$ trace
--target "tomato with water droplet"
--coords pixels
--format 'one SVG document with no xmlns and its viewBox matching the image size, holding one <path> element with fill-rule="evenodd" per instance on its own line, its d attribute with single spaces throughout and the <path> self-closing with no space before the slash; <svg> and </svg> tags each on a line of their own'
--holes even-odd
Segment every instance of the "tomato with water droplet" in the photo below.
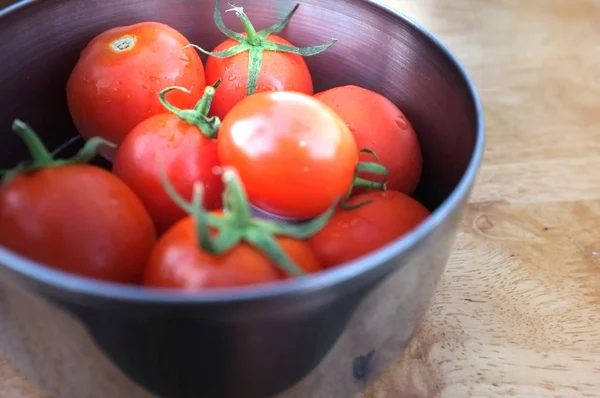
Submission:
<svg viewBox="0 0 600 398">
<path fill-rule="evenodd" d="M 110 29 L 93 38 L 83 50 L 68 80 L 66 87 L 68 106 L 73 121 L 80 134 L 86 139 L 96 136 L 104 138 L 118 145 L 134 127 L 148 117 L 165 112 L 158 98 L 159 91 L 170 86 L 181 86 L 189 90 L 190 94 L 175 92 L 169 93 L 168 100 L 174 105 L 181 108 L 191 108 L 201 97 L 206 84 L 203 63 L 193 48 L 184 48 L 189 42 L 179 31 L 165 24 L 154 22 L 145 22 Z M 102 148 L 102 154 L 111 160 L 115 151 Z"/>
<path fill-rule="evenodd" d="M 166 108 L 164 113 L 150 117 L 139 124 L 129 133 L 118 149 L 113 165 L 113 172 L 129 185 L 140 198 L 150 213 L 159 233 L 163 232 L 187 215 L 166 193 L 161 177 L 161 168 L 180 195 L 187 199 L 191 199 L 195 183 L 202 183 L 204 187 L 203 204 L 209 211 L 221 208 L 222 202 L 221 197 L 224 189 L 218 156 L 216 136 L 218 129 L 219 119 L 206 117 L 216 88 L 208 85 L 205 89 L 205 94 L 193 109 L 185 110 L 174 108 L 166 100 L 166 94 L 175 91 L 174 87 L 165 89 L 159 96 Z"/>
<path fill-rule="evenodd" d="M 420 180 L 422 171 L 422 155 L 419 141 L 414 129 L 402 111 L 388 99 L 377 92 L 353 85 L 332 88 L 314 96 L 335 111 L 347 124 L 354 136 L 359 149 L 365 148 L 373 151 L 378 156 L 380 163 L 388 169 L 387 188 L 410 194 L 414 192 Z M 362 172 L 358 175 L 367 180 L 382 181 L 381 175 L 375 178 L 367 172 Z M 374 161 L 373 156 L 363 152 L 359 159 L 363 161 Z M 358 189 L 353 192 L 359 193 L 362 189 Z"/>
</svg>

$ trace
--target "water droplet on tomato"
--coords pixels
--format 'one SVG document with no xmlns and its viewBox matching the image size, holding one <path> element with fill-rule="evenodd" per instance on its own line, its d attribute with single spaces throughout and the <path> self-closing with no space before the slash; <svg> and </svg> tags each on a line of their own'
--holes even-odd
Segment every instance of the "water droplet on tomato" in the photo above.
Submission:
<svg viewBox="0 0 600 398">
<path fill-rule="evenodd" d="M 237 79 L 236 75 L 232 75 L 234 74 L 230 75 L 228 78 L 228 81 L 235 81 Z"/>
<path fill-rule="evenodd" d="M 401 130 L 405 130 L 408 128 L 408 124 L 406 120 L 403 116 L 399 115 L 394 120 L 396 124 Z"/>
<path fill-rule="evenodd" d="M 219 166 L 214 166 L 211 171 L 212 171 L 213 174 L 218 175 L 222 175 L 223 173 L 223 168 Z"/>
<path fill-rule="evenodd" d="M 238 81 L 236 81 L 235 86 L 237 89 L 241 89 L 242 88 L 242 84 Z"/>
<path fill-rule="evenodd" d="M 99 94 L 104 90 L 110 88 L 111 84 L 112 83 L 108 80 L 104 80 L 100 79 L 102 80 L 98 80 L 94 82 L 97 92 L 97 94 Z M 113 89 L 114 91 L 114 86 Z"/>
<path fill-rule="evenodd" d="M 360 225 L 361 221 L 361 220 L 357 218 L 353 218 L 350 222 L 349 226 L 350 228 L 354 228 Z"/>
</svg>

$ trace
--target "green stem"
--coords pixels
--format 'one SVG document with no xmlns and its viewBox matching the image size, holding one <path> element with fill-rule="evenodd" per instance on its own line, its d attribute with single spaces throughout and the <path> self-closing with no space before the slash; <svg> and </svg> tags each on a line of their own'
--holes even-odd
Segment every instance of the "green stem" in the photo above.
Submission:
<svg viewBox="0 0 600 398">
<path fill-rule="evenodd" d="M 225 195 L 228 199 L 224 202 L 228 206 L 223 210 L 226 212 L 230 212 L 236 215 L 236 221 L 244 225 L 251 221 L 251 210 L 249 204 L 248 199 L 239 179 L 236 172 L 232 169 L 225 169 L 223 173 L 223 180 L 226 187 Z"/>
<path fill-rule="evenodd" d="M 360 187 L 365 187 L 371 190 L 376 189 L 385 191 L 387 188 L 387 178 L 389 173 L 387 168 L 379 163 L 379 158 L 375 152 L 367 148 L 359 149 L 359 154 L 364 153 L 370 154 L 375 158 L 376 162 L 358 162 L 356 166 L 353 183 L 345 196 L 341 202 L 340 207 L 345 210 L 350 210 L 358 208 L 370 203 L 372 202 L 369 200 L 353 205 L 348 205 L 347 202 L 351 196 L 355 188 Z M 359 172 L 367 172 L 373 174 L 373 178 L 370 180 L 365 179 L 358 176 Z M 385 176 L 382 182 L 378 182 L 374 181 L 377 175 Z"/>
<path fill-rule="evenodd" d="M 263 51 L 260 49 L 255 47 L 250 49 L 249 54 L 249 70 L 248 74 L 246 92 L 246 96 L 253 94 L 258 86 L 258 82 L 260 74 L 261 67 L 263 55 Z"/>
<path fill-rule="evenodd" d="M 248 77 L 246 91 L 246 95 L 250 95 L 256 92 L 258 87 L 258 79 L 261 71 L 263 55 L 264 51 L 271 51 L 297 54 L 303 56 L 313 56 L 321 53 L 325 51 L 338 40 L 333 38 L 330 42 L 317 46 L 300 48 L 268 41 L 267 39 L 271 34 L 281 32 L 287 25 L 298 8 L 300 4 L 296 4 L 289 14 L 281 21 L 271 26 L 259 31 L 257 31 L 244 11 L 242 7 L 233 7 L 226 11 L 234 11 L 241 22 L 244 28 L 246 35 L 235 32 L 225 26 L 222 17 L 220 10 L 220 0 L 215 0 L 214 21 L 220 31 L 230 38 L 240 43 L 221 52 L 211 52 L 203 49 L 196 45 L 191 45 L 204 54 L 218 58 L 226 58 L 231 57 L 246 51 L 249 51 Z"/>
<path fill-rule="evenodd" d="M 215 23 L 221 32 L 227 36 L 239 42 L 245 39 L 243 35 L 232 30 L 226 27 L 223 21 L 222 16 L 220 11 L 221 7 L 220 0 L 215 0 L 214 19 Z"/>
<path fill-rule="evenodd" d="M 12 127 L 14 132 L 18 134 L 27 147 L 34 163 L 49 163 L 53 161 L 51 154 L 30 126 L 18 119 L 13 121 Z"/>
<path fill-rule="evenodd" d="M 192 94 L 188 89 L 178 86 L 173 86 L 163 89 L 159 94 L 159 100 L 165 109 L 174 114 L 186 123 L 197 127 L 206 138 L 213 139 L 217 137 L 220 126 L 220 119 L 216 117 L 207 117 L 213 99 L 216 92 L 216 88 L 220 83 L 220 79 L 212 86 L 206 86 L 202 97 L 197 103 L 193 109 L 181 109 L 173 105 L 167 101 L 166 96 L 169 92 L 176 90 L 189 94 Z"/>
<path fill-rule="evenodd" d="M 7 183 L 18 174 L 32 172 L 40 169 L 49 168 L 79 164 L 86 164 L 97 155 L 98 149 L 101 145 L 106 145 L 115 149 L 116 145 L 104 139 L 98 137 L 94 137 L 88 140 L 85 144 L 73 157 L 65 159 L 54 159 L 51 154 L 35 132 L 29 125 L 18 119 L 13 121 L 12 130 L 19 135 L 29 150 L 32 159 L 27 161 L 22 162 L 12 169 L 4 170 L 0 170 L 0 174 L 2 177 L 2 183 Z"/>
<path fill-rule="evenodd" d="M 322 215 L 310 221 L 300 224 L 290 224 L 253 218 L 251 214 L 249 202 L 241 181 L 234 169 L 228 169 L 223 172 L 223 180 L 226 188 L 223 195 L 224 211 L 221 217 L 208 213 L 201 203 L 202 196 L 201 191 L 197 188 L 191 203 L 186 202 L 176 191 L 166 176 L 165 172 L 161 168 L 160 175 L 165 190 L 169 197 L 181 208 L 196 219 L 198 247 L 207 252 L 217 255 L 222 255 L 243 241 L 260 251 L 276 265 L 289 274 L 298 276 L 304 273 L 284 251 L 277 241 L 276 236 L 288 237 L 298 239 L 307 239 L 321 230 L 327 223 L 333 214 L 337 206 L 337 202 Z M 216 237 L 211 237 L 208 232 L 208 228 L 214 228 L 217 232 Z"/>
<path fill-rule="evenodd" d="M 233 7 L 225 11 L 229 12 L 233 11 L 240 20 L 243 26 L 247 36 L 248 43 L 253 46 L 260 45 L 260 38 L 257 33 L 253 25 L 243 10 L 243 7 L 231 6 Z"/>
<path fill-rule="evenodd" d="M 211 86 L 206 86 L 204 94 L 194 107 L 194 111 L 196 111 L 199 116 L 207 116 L 209 112 L 212 102 L 216 93 L 216 90 L 221 83 L 220 78 Z"/>
<path fill-rule="evenodd" d="M 194 190 L 191 204 L 194 206 L 194 212 L 196 220 L 196 226 L 197 236 L 199 240 L 199 245 L 208 250 L 214 249 L 213 241 L 210 236 L 208 223 L 205 215 L 207 214 L 203 205 L 203 200 L 204 196 L 203 193 L 204 189 L 201 183 L 196 183 L 194 186 Z"/>
<path fill-rule="evenodd" d="M 298 9 L 300 5 L 298 2 L 289 13 L 285 16 L 283 20 L 269 27 L 264 29 L 261 31 L 262 35 L 266 37 L 271 34 L 276 33 L 280 33 L 287 25 L 290 21 L 293 16 Z"/>
<path fill-rule="evenodd" d="M 211 252 L 214 254 L 220 255 L 226 252 L 236 245 L 242 240 L 243 234 L 239 231 L 234 228 L 227 228 L 229 229 L 222 230 L 213 241 L 213 248 Z"/>
<path fill-rule="evenodd" d="M 380 175 L 384 177 L 384 180 L 387 180 L 388 172 L 387 168 L 379 163 L 365 162 L 359 162 L 356 167 L 357 174 L 361 172 L 366 172 L 374 175 Z"/>
<path fill-rule="evenodd" d="M 374 157 L 377 162 L 358 162 L 355 171 L 355 178 L 353 183 L 353 187 L 367 187 L 370 189 L 376 189 L 385 190 L 389 173 L 388 169 L 380 163 L 380 160 L 377 154 L 373 151 L 367 148 L 363 148 L 359 150 L 359 154 L 366 153 Z M 359 172 L 364 172 L 372 174 L 374 178 L 368 180 L 358 177 Z M 376 176 L 383 176 L 383 182 L 374 182 Z"/>
<path fill-rule="evenodd" d="M 289 257 L 283 250 L 276 240 L 271 235 L 265 234 L 249 234 L 247 237 L 247 242 L 258 248 L 269 257 L 269 259 L 280 266 L 286 272 L 294 276 L 301 276 L 305 274 Z"/>
<path fill-rule="evenodd" d="M 372 180 L 368 180 L 363 178 L 357 177 L 356 177 L 353 182 L 353 186 L 354 188 L 359 187 L 365 187 L 370 189 L 374 189 L 385 190 L 386 188 L 386 183 L 384 182 L 376 182 Z"/>
</svg>

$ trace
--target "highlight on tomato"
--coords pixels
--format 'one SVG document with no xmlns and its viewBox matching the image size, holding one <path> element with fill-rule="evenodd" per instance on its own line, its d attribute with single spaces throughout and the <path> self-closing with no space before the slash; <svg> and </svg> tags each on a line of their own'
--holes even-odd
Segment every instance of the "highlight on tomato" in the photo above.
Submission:
<svg viewBox="0 0 600 398">
<path fill-rule="evenodd" d="M 422 171 L 422 155 L 419 141 L 414 129 L 402 111 L 388 99 L 379 93 L 354 85 L 347 85 L 326 90 L 314 96 L 335 111 L 344 121 L 352 133 L 359 148 L 368 148 L 376 154 L 381 164 L 387 168 L 388 172 L 386 183 L 388 189 L 400 191 L 410 195 L 415 191 L 420 180 Z M 364 171 L 359 174 L 362 178 L 381 182 L 383 178 Z M 369 160 L 371 155 L 363 154 L 360 160 Z"/>
<path fill-rule="evenodd" d="M 148 286 L 196 291 L 214 288 L 256 285 L 300 276 L 321 271 L 323 267 L 305 240 L 322 228 L 333 213 L 336 204 L 318 217 L 305 223 L 289 225 L 252 217 L 249 204 L 242 184 L 234 169 L 226 169 L 222 175 L 226 186 L 223 199 L 224 211 L 208 212 L 202 206 L 202 185 L 197 183 L 192 201 L 188 202 L 177 193 L 163 173 L 163 179 L 166 191 L 175 202 L 191 215 L 177 223 L 160 238 L 149 259 L 144 276 L 144 284 Z"/>
<path fill-rule="evenodd" d="M 429 210 L 411 197 L 399 191 L 389 190 L 385 191 L 372 191 L 359 194 L 349 199 L 343 207 L 338 208 L 325 227 L 308 240 L 309 245 L 326 268 L 340 265 L 368 254 L 404 235 L 414 229 L 430 215 Z"/>
<path fill-rule="evenodd" d="M 241 7 L 233 7 L 227 11 L 234 11 L 244 27 L 245 33 L 237 33 L 226 27 L 223 22 L 220 10 L 220 0 L 215 1 L 214 19 L 216 26 L 229 38 L 210 51 L 206 51 L 201 46 L 193 46 L 209 56 L 206 63 L 206 77 L 209 82 L 220 79 L 223 83 L 214 100 L 211 114 L 224 118 L 234 105 L 247 96 L 256 92 L 281 90 L 302 92 L 309 95 L 313 95 L 313 81 L 307 65 L 303 57 L 312 56 L 322 53 L 338 40 L 334 38 L 326 44 L 300 48 L 278 35 L 288 24 L 299 6 L 298 3 L 283 20 L 258 32 Z"/>
<path fill-rule="evenodd" d="M 381 167 L 372 163 L 359 165 L 359 152 L 352 134 L 342 119 L 328 107 L 313 97 L 297 92 L 279 91 L 256 93 L 244 99 L 233 108 L 222 122 L 218 138 L 218 153 L 222 165 L 235 168 L 239 174 L 251 203 L 262 210 L 284 218 L 305 219 L 315 217 L 327 210 L 333 203 L 345 197 L 354 185 L 372 185 L 370 181 L 356 178 L 356 168 L 374 170 L 381 173 Z"/>
<path fill-rule="evenodd" d="M 150 213 L 159 234 L 165 231 L 178 221 L 186 216 L 186 212 L 174 203 L 164 190 L 158 168 L 159 161 L 163 165 L 166 174 L 179 194 L 189 200 L 192 196 L 195 183 L 201 182 L 204 186 L 203 205 L 210 210 L 221 209 L 222 203 L 223 185 L 218 157 L 216 137 L 220 124 L 219 118 L 207 116 L 216 88 L 221 82 L 217 81 L 213 86 L 206 86 L 204 95 L 194 108 L 182 110 L 169 103 L 166 99 L 166 95 L 175 90 L 190 93 L 185 88 L 174 86 L 162 90 L 159 96 L 165 112 L 151 117 L 138 124 L 127 136 L 118 149 L 113 164 L 113 173 L 120 177 L 140 198 Z"/>
<path fill-rule="evenodd" d="M 190 43 L 179 31 L 167 25 L 156 22 L 145 22 L 109 29 L 92 39 L 82 52 L 68 80 L 66 87 L 68 107 L 73 121 L 80 134 L 86 139 L 99 136 L 119 145 L 127 134 L 138 124 L 148 117 L 165 112 L 158 98 L 159 92 L 167 86 L 183 86 L 191 93 L 171 92 L 168 97 L 169 102 L 175 106 L 183 109 L 192 108 L 200 98 L 206 85 L 204 67 L 198 53 L 191 48 L 186 48 Z M 102 147 L 101 154 L 110 160 L 114 155 L 114 148 Z"/>
<path fill-rule="evenodd" d="M 21 162 L 15 169 L 2 171 L 3 179 L 0 189 L 0 245 L 40 263 L 75 274 L 107 281 L 126 283 L 139 283 L 149 254 L 156 240 L 154 226 L 142 203 L 123 181 L 109 172 L 86 163 L 94 157 L 99 146 L 111 144 L 101 138 L 91 138 L 75 156 L 69 159 L 54 159 L 32 129 L 20 120 L 15 120 L 13 130 L 23 139 L 31 154 L 33 160 Z"/>
</svg>

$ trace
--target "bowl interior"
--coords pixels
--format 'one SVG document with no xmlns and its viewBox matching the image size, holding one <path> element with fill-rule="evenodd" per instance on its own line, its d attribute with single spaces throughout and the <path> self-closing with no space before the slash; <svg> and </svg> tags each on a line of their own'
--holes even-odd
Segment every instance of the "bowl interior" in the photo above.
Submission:
<svg viewBox="0 0 600 398">
<path fill-rule="evenodd" d="M 260 299 L 335 285 L 352 279 L 360 285 L 365 282 L 352 277 L 367 271 L 377 271 L 389 255 L 397 256 L 429 233 L 461 204 L 474 177 L 483 147 L 481 112 L 474 91 L 463 71 L 450 54 L 430 35 L 391 10 L 371 0 L 299 0 L 300 8 L 282 35 L 298 46 L 316 45 L 335 37 L 340 40 L 325 53 L 306 59 L 314 77 L 315 92 L 339 85 L 354 84 L 378 91 L 397 104 L 413 124 L 420 140 L 424 159 L 423 178 L 415 196 L 433 211 L 441 205 L 460 183 L 460 187 L 444 207 L 413 233 L 393 244 L 393 250 L 385 249 L 357 261 L 355 267 L 340 267 L 303 281 L 296 281 L 271 287 L 217 293 L 213 298 L 229 302 L 250 297 Z M 0 82 L 4 94 L 0 99 L 0 168 L 13 167 L 18 161 L 29 158 L 22 142 L 11 130 L 12 120 L 19 118 L 31 124 L 51 150 L 59 148 L 77 135 L 66 106 L 65 84 L 80 52 L 95 35 L 111 27 L 145 21 L 159 21 L 177 28 L 193 42 L 210 49 L 225 38 L 213 22 L 214 0 L 92 0 L 84 2 L 76 0 L 29 0 L 0 12 L 0 52 L 4 57 Z M 78 298 L 97 297 L 140 300 L 185 302 L 182 295 L 163 295 L 156 292 L 91 281 L 51 270 L 12 256 L 0 247 L 0 259 L 11 273 L 36 287 L 48 288 L 55 294 L 74 292 Z M 279 0 L 239 0 L 236 4 L 243 7 L 258 29 L 279 21 L 292 9 L 297 1 Z M 241 25 L 232 12 L 223 13 L 225 24 L 235 30 L 241 30 Z M 202 294 L 188 299 L 211 302 L 212 295 Z"/>
<path fill-rule="evenodd" d="M 424 159 L 423 179 L 417 194 L 431 209 L 436 208 L 450 193 L 464 174 L 474 149 L 477 123 L 474 103 L 460 71 L 440 48 L 411 24 L 398 18 L 373 2 L 361 0 L 301 0 L 299 9 L 283 35 L 298 46 L 316 45 L 335 37 L 340 41 L 323 54 L 306 59 L 314 76 L 315 92 L 338 85 L 353 84 L 376 90 L 389 98 L 403 110 L 416 129 L 421 143 Z M 50 148 L 56 148 L 76 134 L 66 107 L 65 84 L 81 50 L 92 37 L 108 28 L 148 20 L 164 22 L 180 30 L 194 43 L 211 48 L 225 38 L 213 24 L 214 0 L 92 0 L 84 2 L 73 0 L 34 0 L 4 16 L 0 25 L 0 52 L 4 58 L 0 83 L 4 94 L 0 99 L 0 168 L 10 167 L 20 160 L 27 159 L 27 152 L 17 136 L 11 132 L 11 122 L 17 117 L 31 124 Z M 235 5 L 242 5 L 258 29 L 280 20 L 297 1 L 265 0 L 238 0 Z M 232 13 L 226 12 L 224 18 L 226 25 L 237 31 L 242 26 Z"/>
</svg>

